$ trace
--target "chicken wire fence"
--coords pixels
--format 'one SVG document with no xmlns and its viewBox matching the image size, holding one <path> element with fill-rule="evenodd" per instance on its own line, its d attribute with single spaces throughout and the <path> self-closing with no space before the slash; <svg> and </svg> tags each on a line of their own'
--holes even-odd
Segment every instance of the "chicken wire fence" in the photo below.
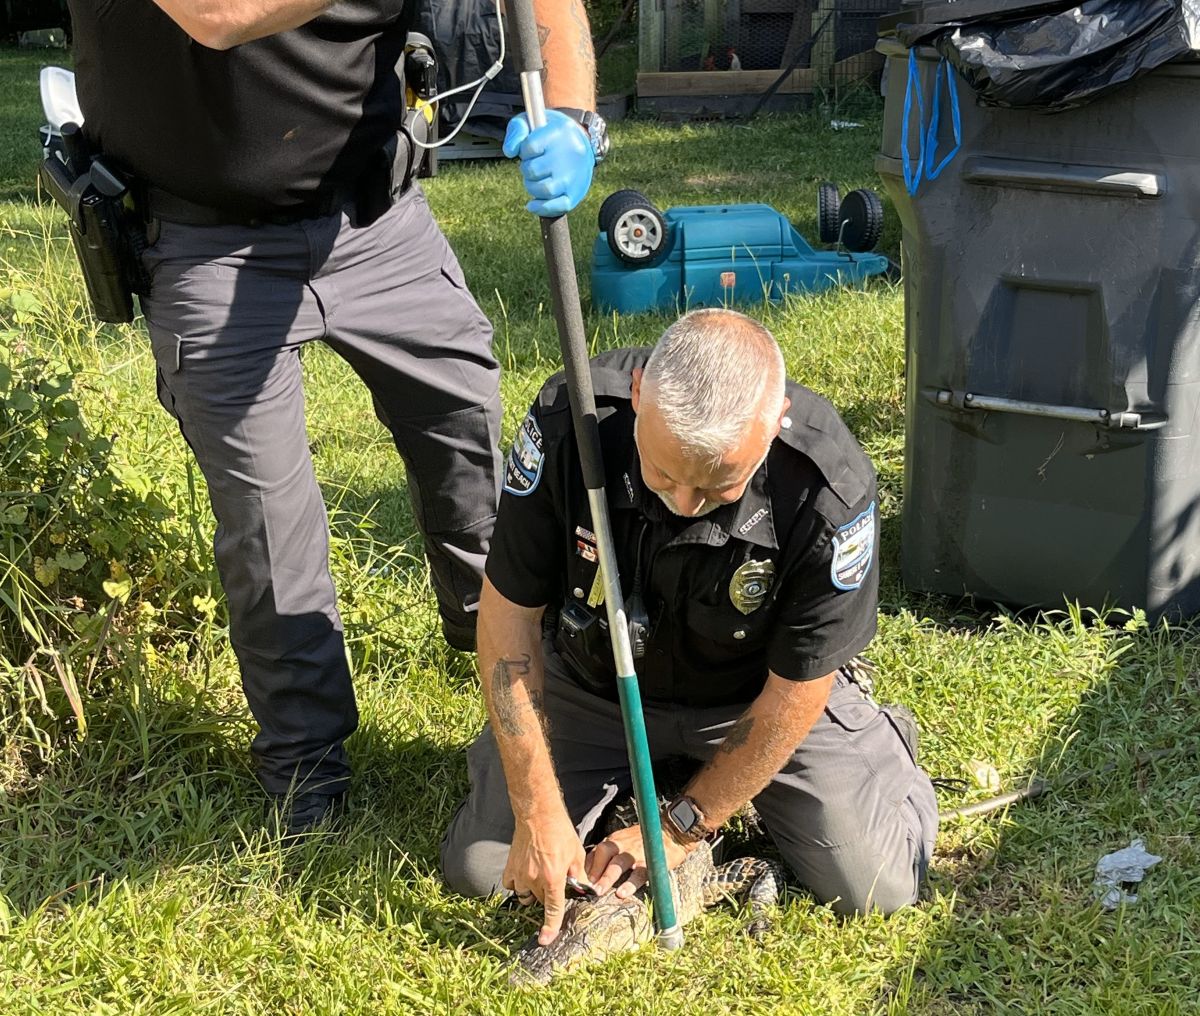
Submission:
<svg viewBox="0 0 1200 1016">
<path fill-rule="evenodd" d="M 833 85 L 873 79 L 877 83 L 882 61 L 874 52 L 879 17 L 899 10 L 903 0 L 639 0 L 639 72 L 713 72 L 812 69 L 814 84 Z"/>
</svg>

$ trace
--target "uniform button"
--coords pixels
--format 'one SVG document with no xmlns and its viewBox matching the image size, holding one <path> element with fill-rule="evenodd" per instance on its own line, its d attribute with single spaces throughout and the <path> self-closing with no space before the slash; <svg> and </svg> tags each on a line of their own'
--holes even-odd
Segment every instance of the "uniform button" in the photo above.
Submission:
<svg viewBox="0 0 1200 1016">
<path fill-rule="evenodd" d="M 584 593 L 581 587 L 575 587 L 573 590 L 573 594 L 575 598 L 581 599 L 584 597 Z"/>
<path fill-rule="evenodd" d="M 790 417 L 784 417 L 781 421 L 781 427 L 784 429 L 790 429 L 792 426 L 792 421 Z"/>
<path fill-rule="evenodd" d="M 747 633 L 745 629 L 738 629 L 733 632 L 733 637 L 738 640 L 744 639 Z"/>
</svg>

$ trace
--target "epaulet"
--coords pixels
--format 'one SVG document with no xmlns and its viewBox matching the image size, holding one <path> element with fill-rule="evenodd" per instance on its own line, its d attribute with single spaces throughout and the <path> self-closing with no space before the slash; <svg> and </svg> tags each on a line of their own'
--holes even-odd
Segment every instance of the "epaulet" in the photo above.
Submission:
<svg viewBox="0 0 1200 1016">
<path fill-rule="evenodd" d="M 830 401 L 803 386 L 789 381 L 786 391 L 792 402 L 787 415 L 792 425 L 780 430 L 778 439 L 811 460 L 824 477 L 829 488 L 848 509 L 859 504 L 869 491 L 874 467 Z"/>
<path fill-rule="evenodd" d="M 594 357 L 590 362 L 593 391 L 598 402 L 609 400 L 629 400 L 631 393 L 631 370 L 644 364 L 649 356 L 649 350 L 642 347 L 633 348 L 611 350 Z M 538 396 L 538 404 L 542 414 L 562 412 L 569 409 L 569 394 L 564 372 L 560 371 L 546 382 Z"/>
</svg>

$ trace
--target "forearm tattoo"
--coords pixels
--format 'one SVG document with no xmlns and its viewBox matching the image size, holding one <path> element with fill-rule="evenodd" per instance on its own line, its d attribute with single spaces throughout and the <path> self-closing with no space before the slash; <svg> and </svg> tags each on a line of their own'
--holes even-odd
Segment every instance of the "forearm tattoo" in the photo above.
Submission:
<svg viewBox="0 0 1200 1016">
<path fill-rule="evenodd" d="M 595 63 L 593 46 L 589 27 L 584 17 L 581 18 L 582 0 L 567 0 L 570 4 L 570 14 L 576 25 L 577 31 L 576 45 L 578 55 L 582 63 L 589 81 L 593 81 L 595 77 Z"/>
<path fill-rule="evenodd" d="M 731 754 L 745 745 L 748 741 L 755 722 L 754 716 L 745 714 L 737 720 L 720 745 L 718 750 L 724 754 Z"/>
<path fill-rule="evenodd" d="M 531 670 L 531 656 L 527 652 L 518 657 L 500 657 L 493 666 L 491 696 L 497 722 L 502 732 L 508 736 L 517 737 L 525 734 L 525 728 L 520 721 L 520 714 L 525 707 L 517 705 L 513 693 L 513 682 L 515 677 L 527 677 Z M 542 699 L 540 691 L 530 690 L 529 695 L 530 703 L 535 712 L 540 715 Z"/>
<path fill-rule="evenodd" d="M 537 24 L 539 47 L 541 51 L 543 68 L 542 66 L 541 76 L 544 83 L 549 71 L 549 62 L 545 52 L 546 44 L 551 33 L 550 27 L 540 24 Z"/>
</svg>

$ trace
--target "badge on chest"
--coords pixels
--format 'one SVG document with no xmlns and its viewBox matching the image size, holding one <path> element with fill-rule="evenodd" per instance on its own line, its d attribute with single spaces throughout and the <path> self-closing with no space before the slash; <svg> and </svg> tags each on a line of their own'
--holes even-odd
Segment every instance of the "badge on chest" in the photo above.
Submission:
<svg viewBox="0 0 1200 1016">
<path fill-rule="evenodd" d="M 749 615 L 762 606 L 774 582 L 775 568 L 773 561 L 763 561 L 749 560 L 740 565 L 734 572 L 729 584 L 729 598 L 734 607 L 744 615 Z"/>
</svg>

